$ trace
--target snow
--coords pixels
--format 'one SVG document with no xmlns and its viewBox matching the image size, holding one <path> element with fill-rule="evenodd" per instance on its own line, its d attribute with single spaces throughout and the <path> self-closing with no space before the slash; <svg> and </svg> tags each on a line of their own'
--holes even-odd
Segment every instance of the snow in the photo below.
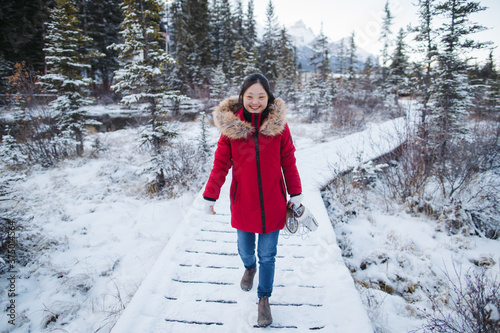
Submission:
<svg viewBox="0 0 500 333">
<path fill-rule="evenodd" d="M 337 235 L 346 234 L 350 236 L 351 242 L 352 256 L 346 260 L 349 267 L 359 269 L 355 274 L 356 279 L 375 284 L 382 281 L 404 295 L 409 300 L 408 304 L 400 297 L 372 289 L 366 297 L 371 299 L 379 314 L 371 314 L 372 318 L 377 317 L 378 326 L 384 328 L 389 332 L 406 332 L 418 329 L 423 323 L 416 318 L 417 313 L 430 308 L 427 298 L 420 289 L 435 289 L 444 293 L 442 282 L 446 280 L 445 274 L 449 274 L 451 278 L 456 278 L 454 269 L 464 272 L 474 267 L 472 260 L 484 257 L 499 261 L 500 245 L 498 241 L 458 235 L 451 237 L 437 231 L 435 222 L 420 218 L 411 217 L 403 212 L 396 215 L 390 215 L 372 207 L 372 215 L 360 217 L 335 227 Z M 492 274 L 499 275 L 498 264 L 490 268 Z M 415 288 L 416 292 L 409 292 L 409 288 Z M 363 261 L 366 267 L 361 269 Z"/>
<path fill-rule="evenodd" d="M 237 253 L 234 231 L 229 224 L 228 179 L 216 208 L 218 216 L 204 215 L 201 193 L 187 193 L 176 199 L 150 198 L 144 194 L 144 164 L 149 157 L 138 149 L 138 129 L 127 129 L 114 132 L 94 134 L 106 149 L 97 157 L 66 161 L 54 169 L 34 171 L 14 185 L 16 211 L 25 211 L 38 253 L 25 267 L 20 267 L 16 285 L 16 326 L 9 325 L 6 312 L 0 316 L 0 332 L 44 332 L 60 330 L 71 332 L 253 332 L 257 314 L 255 286 L 251 292 L 242 292 L 238 285 L 243 269 Z M 336 171 L 359 165 L 398 146 L 402 119 L 369 126 L 366 131 L 343 137 L 325 136 L 321 125 L 300 123 L 291 117 L 290 127 L 297 148 L 296 157 L 304 188 L 304 205 L 311 210 L 319 222 L 319 229 L 305 237 L 281 235 L 276 268 L 275 288 L 271 301 L 274 323 L 282 331 L 300 332 L 312 329 L 328 332 L 370 332 L 383 326 L 385 332 L 403 332 L 420 327 L 423 319 L 415 313 L 429 305 L 420 291 L 408 296 L 415 298 L 410 306 L 402 297 L 379 290 L 358 288 L 354 281 L 383 281 L 397 290 L 416 285 L 433 288 L 446 269 L 451 271 L 454 265 L 461 265 L 466 269 L 482 257 L 494 259 L 495 264 L 490 268 L 491 274 L 499 275 L 500 242 L 477 237 L 451 236 L 436 230 L 436 221 L 407 215 L 403 210 L 389 213 L 380 206 L 371 206 L 367 213 L 332 227 L 319 190 Z M 179 124 L 178 131 L 194 140 L 200 130 L 198 122 Z M 338 240 L 346 241 L 353 256 L 342 258 Z M 93 114 L 115 112 L 120 110 L 94 107 Z M 216 142 L 219 133 L 212 127 L 209 131 L 209 142 Z M 0 305 L 5 309 L 10 299 L 2 296 Z M 364 261 L 367 269 L 358 269 Z"/>
<path fill-rule="evenodd" d="M 140 195 L 144 180 L 140 175 L 144 156 L 138 156 L 134 138 L 139 137 L 135 130 L 124 130 L 119 132 L 100 134 L 103 143 L 111 149 L 99 159 L 69 161 L 54 170 L 34 172 L 25 182 L 18 184 L 17 192 L 23 196 L 16 198 L 16 204 L 19 209 L 27 211 L 32 219 L 31 228 L 39 237 L 36 244 L 42 254 L 20 271 L 20 278 L 16 281 L 18 321 L 21 325 L 25 316 L 30 322 L 14 331 L 25 332 L 28 326 L 32 331 L 43 331 L 53 312 L 59 314 L 67 330 L 73 332 L 85 332 L 94 331 L 101 326 L 109 330 L 114 319 L 111 308 L 118 313 L 129 300 L 151 268 L 160 252 L 175 230 L 176 220 L 184 208 L 192 202 L 192 193 L 174 200 L 163 201 L 147 199 Z M 3 319 L 1 331 L 12 328 Z"/>
</svg>

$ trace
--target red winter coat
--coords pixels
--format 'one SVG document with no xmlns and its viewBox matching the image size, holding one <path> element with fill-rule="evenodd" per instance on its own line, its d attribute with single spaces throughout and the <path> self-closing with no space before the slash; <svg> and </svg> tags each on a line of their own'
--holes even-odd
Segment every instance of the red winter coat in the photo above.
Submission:
<svg viewBox="0 0 500 333">
<path fill-rule="evenodd" d="M 207 198 L 218 199 L 228 171 L 232 166 L 232 181 L 230 189 L 231 221 L 234 228 L 244 231 L 263 234 L 272 232 L 283 228 L 286 218 L 287 190 L 290 195 L 296 195 L 302 192 L 300 178 L 296 167 L 295 150 L 289 128 L 286 122 L 286 107 L 283 101 L 278 98 L 269 108 L 269 113 L 261 125 L 256 127 L 244 119 L 243 111 L 237 97 L 231 97 L 221 102 L 214 112 L 214 121 L 221 134 L 215 154 L 214 165 L 205 189 L 203 196 Z M 259 113 L 252 116 L 259 117 Z"/>
</svg>

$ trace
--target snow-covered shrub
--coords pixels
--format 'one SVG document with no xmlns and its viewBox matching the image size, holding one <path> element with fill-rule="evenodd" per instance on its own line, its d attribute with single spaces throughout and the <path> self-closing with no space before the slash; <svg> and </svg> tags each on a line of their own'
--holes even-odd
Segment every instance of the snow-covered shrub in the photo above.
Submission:
<svg viewBox="0 0 500 333">
<path fill-rule="evenodd" d="M 388 166 L 385 164 L 375 164 L 371 161 L 366 162 L 361 165 L 357 166 L 351 171 L 352 177 L 353 186 L 358 187 L 365 189 L 374 188 L 377 177 L 377 175 Z"/>
<path fill-rule="evenodd" d="M 96 158 L 103 152 L 107 151 L 108 149 L 98 136 L 97 136 L 95 137 L 94 137 L 91 143 L 91 148 L 90 157 L 95 158 Z"/>
<path fill-rule="evenodd" d="M 353 132 L 362 128 L 363 121 L 360 121 L 363 117 L 362 113 L 353 105 L 349 104 L 345 100 L 337 98 L 335 105 L 335 111 L 332 115 L 333 119 L 332 120 L 334 128 L 338 128 L 343 132 Z"/>
<path fill-rule="evenodd" d="M 187 191 L 197 191 L 203 186 L 203 182 L 206 181 L 209 164 L 208 161 L 208 154 L 199 146 L 193 142 L 178 139 L 171 142 L 169 146 L 164 149 L 161 154 L 154 155 L 151 159 L 148 167 L 144 170 L 155 177 L 147 183 L 147 193 L 152 196 L 159 195 L 165 195 L 170 198 L 178 197 Z"/>
<path fill-rule="evenodd" d="M 339 172 L 334 170 L 334 176 L 331 182 L 322 189 L 322 197 L 326 208 L 329 214 L 332 224 L 343 223 L 348 221 L 350 217 L 358 215 L 359 210 L 366 209 L 366 192 L 375 186 L 377 175 L 386 165 L 384 164 L 375 164 L 371 161 L 361 164 L 345 172 Z"/>
<path fill-rule="evenodd" d="M 54 166 L 60 160 L 77 156 L 77 148 L 80 143 L 75 136 L 73 130 L 68 128 L 63 130 L 57 125 L 60 120 L 60 115 L 54 110 L 40 105 L 34 108 L 19 110 L 15 110 L 15 121 L 10 128 L 10 134 L 5 137 L 1 150 L 2 159 L 13 168 L 25 167 L 32 165 L 40 165 L 44 167 Z"/>
<path fill-rule="evenodd" d="M 470 269 L 464 274 L 455 268 L 455 272 L 456 278 L 447 273 L 448 284 L 449 300 L 445 303 L 440 302 L 434 298 L 429 299 L 433 306 L 433 313 L 425 313 L 427 320 L 426 324 L 422 328 L 422 332 L 439 332 L 448 333 L 452 332 L 461 333 L 495 333 L 500 331 L 500 319 L 499 315 L 500 303 L 500 285 L 498 281 L 490 276 L 487 269 L 474 270 Z"/>
<path fill-rule="evenodd" d="M 165 190 L 169 196 L 175 197 L 181 194 L 185 191 L 196 191 L 200 189 L 207 177 L 206 172 L 207 169 L 206 156 L 201 149 L 189 142 L 181 141 L 167 150 L 164 155 L 165 185 Z"/>
<path fill-rule="evenodd" d="M 6 167 L 12 170 L 18 170 L 24 168 L 27 162 L 28 158 L 22 150 L 20 146 L 13 136 L 9 134 L 3 136 L 2 141 L 0 145 L 0 158 Z"/>
<path fill-rule="evenodd" d="M 321 192 L 324 203 L 329 215 L 331 222 L 334 226 L 339 223 L 346 223 L 353 216 L 358 215 L 358 211 L 362 206 L 362 200 L 363 196 L 360 188 L 356 188 L 352 186 L 352 179 L 349 173 L 337 173 L 331 182 L 323 188 Z"/>
<path fill-rule="evenodd" d="M 148 181 L 146 188 L 146 192 L 151 196 L 160 195 L 165 195 L 170 198 L 178 197 L 187 191 L 198 191 L 206 180 L 209 166 L 208 161 L 212 147 L 208 142 L 208 131 L 204 112 L 200 118 L 200 133 L 197 139 L 188 140 L 177 136 L 178 131 L 177 127 L 178 123 L 168 123 L 165 128 L 170 135 L 166 144 L 162 145 L 159 151 L 153 152 L 145 170 L 153 178 Z M 149 150 L 155 146 L 149 140 L 143 140 L 140 146 Z M 150 137 L 148 128 L 141 129 L 143 138 Z"/>
<path fill-rule="evenodd" d="M 202 154 L 204 154 L 207 158 L 211 150 L 212 145 L 208 143 L 208 129 L 207 116 L 206 112 L 201 112 L 201 116 L 199 117 L 200 129 L 200 135 L 198 139 L 199 148 L 200 148 Z"/>
<path fill-rule="evenodd" d="M 435 168 L 435 179 L 441 189 L 440 194 L 443 203 L 439 220 L 445 224 L 449 232 L 454 233 L 468 229 L 468 232 L 495 239 L 499 237 L 500 231 L 500 220 L 497 213 L 500 202 L 500 184 L 498 156 L 500 149 L 499 131 L 477 131 L 469 141 L 454 142 L 454 146 L 450 148 L 452 152 L 445 163 L 446 168 L 442 168 L 442 163 Z"/>
<path fill-rule="evenodd" d="M 422 152 L 417 142 L 413 140 L 408 140 L 389 155 L 385 156 L 387 163 L 392 167 L 385 168 L 381 178 L 386 189 L 386 193 L 390 195 L 390 199 L 393 199 L 401 203 L 407 202 L 409 198 L 419 198 L 419 200 L 413 204 L 418 204 L 424 194 L 424 189 L 430 173 L 429 164 L 426 160 L 426 156 Z"/>
<path fill-rule="evenodd" d="M 467 235 L 472 233 L 495 239 L 500 236 L 500 221 L 497 213 L 500 200 L 500 185 L 498 155 L 500 151 L 499 128 L 495 125 L 483 124 L 474 128 L 467 140 L 459 139 L 449 141 L 447 152 L 444 156 L 433 149 L 431 144 L 424 142 L 414 134 L 408 136 L 403 144 L 392 153 L 379 159 L 386 162 L 391 167 L 385 168 L 380 179 L 381 194 L 388 200 L 405 205 L 409 214 L 423 214 L 438 220 L 438 229 L 452 234 L 463 233 Z"/>
</svg>

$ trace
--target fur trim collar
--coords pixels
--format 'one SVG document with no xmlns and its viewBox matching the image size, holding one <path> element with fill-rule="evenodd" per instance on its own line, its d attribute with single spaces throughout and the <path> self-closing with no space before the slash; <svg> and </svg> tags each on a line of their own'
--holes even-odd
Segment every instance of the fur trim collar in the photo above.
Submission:
<svg viewBox="0 0 500 333">
<path fill-rule="evenodd" d="M 214 122 L 223 135 L 233 140 L 241 139 L 245 139 L 252 135 L 254 131 L 253 125 L 241 119 L 236 113 L 241 110 L 242 106 L 238 101 L 238 97 L 233 96 L 223 100 L 215 110 L 213 114 Z M 268 136 L 276 136 L 281 134 L 285 127 L 286 121 L 286 106 L 283 100 L 279 98 L 276 98 L 274 104 L 269 107 L 269 114 L 259 129 L 259 133 Z"/>
</svg>

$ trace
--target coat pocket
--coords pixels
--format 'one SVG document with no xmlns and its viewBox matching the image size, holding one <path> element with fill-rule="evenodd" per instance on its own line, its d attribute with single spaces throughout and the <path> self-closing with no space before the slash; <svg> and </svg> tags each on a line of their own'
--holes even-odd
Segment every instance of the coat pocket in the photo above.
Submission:
<svg viewBox="0 0 500 333">
<path fill-rule="evenodd" d="M 238 182 L 234 182 L 233 187 L 233 189 L 231 191 L 231 203 L 234 204 L 235 204 L 237 198 Z"/>
<path fill-rule="evenodd" d="M 287 199 L 287 198 L 285 185 L 283 180 L 281 177 L 280 182 L 280 187 L 283 198 L 286 203 Z"/>
</svg>

